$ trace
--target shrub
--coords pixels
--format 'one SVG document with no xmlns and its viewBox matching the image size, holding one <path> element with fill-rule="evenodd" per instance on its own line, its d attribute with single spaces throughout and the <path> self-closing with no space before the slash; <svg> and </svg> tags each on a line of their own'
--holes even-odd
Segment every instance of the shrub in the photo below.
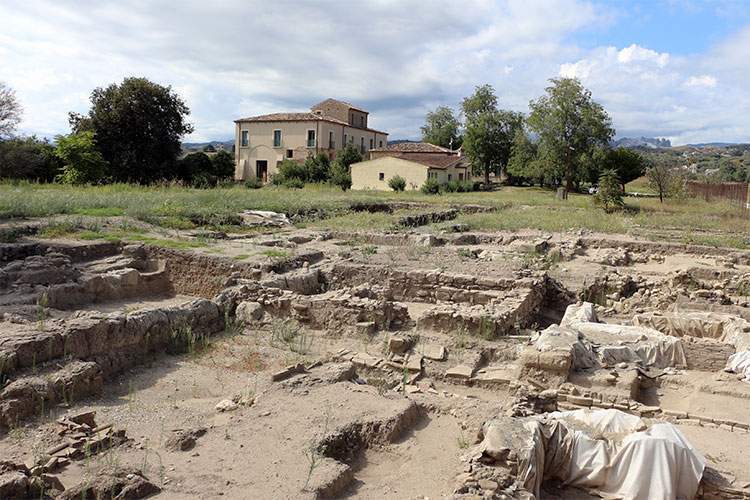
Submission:
<svg viewBox="0 0 750 500">
<path fill-rule="evenodd" d="M 86 131 L 67 135 L 59 135 L 55 137 L 56 144 L 55 155 L 64 163 L 63 172 L 56 177 L 61 182 L 67 184 L 81 184 L 99 180 L 104 174 L 108 164 L 103 158 L 101 153 L 95 149 L 94 133 Z"/>
<path fill-rule="evenodd" d="M 615 170 L 610 169 L 603 172 L 599 180 L 601 188 L 599 192 L 594 195 L 594 205 L 602 208 L 608 213 L 624 207 L 624 202 L 622 198 L 622 193 L 620 189 L 620 181 Z"/>
<path fill-rule="evenodd" d="M 439 194 L 440 190 L 440 183 L 437 179 L 431 178 L 425 181 L 421 188 L 421 192 L 425 194 Z"/>
<path fill-rule="evenodd" d="M 298 178 L 289 178 L 291 179 L 284 180 L 282 184 L 284 187 L 300 189 L 304 187 L 305 183 L 304 181 Z"/>
<path fill-rule="evenodd" d="M 258 189 L 263 187 L 263 183 L 262 180 L 256 177 L 253 177 L 249 178 L 245 181 L 244 186 L 249 189 Z"/>
<path fill-rule="evenodd" d="M 331 177 L 330 182 L 334 185 L 340 187 L 344 191 L 351 188 L 352 183 L 350 171 L 348 167 L 338 162 L 334 162 L 333 166 L 331 170 Z"/>
<path fill-rule="evenodd" d="M 406 186 L 406 179 L 398 175 L 397 175 L 390 178 L 388 182 L 388 186 L 392 189 L 397 192 L 404 191 Z"/>
</svg>

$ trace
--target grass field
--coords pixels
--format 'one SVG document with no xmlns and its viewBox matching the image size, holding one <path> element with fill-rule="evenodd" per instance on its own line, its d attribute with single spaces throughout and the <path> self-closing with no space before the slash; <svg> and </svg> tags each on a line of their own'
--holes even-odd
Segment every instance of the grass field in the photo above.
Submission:
<svg viewBox="0 0 750 500">
<path fill-rule="evenodd" d="M 682 201 L 666 200 L 663 204 L 654 198 L 626 198 L 626 211 L 609 214 L 595 208 L 589 195 L 571 194 L 567 201 L 556 200 L 554 191 L 538 188 L 504 187 L 493 192 L 452 193 L 437 195 L 425 195 L 419 192 L 346 191 L 322 185 L 293 189 L 272 186 L 255 190 L 237 186 L 204 190 L 174 186 L 145 186 L 121 184 L 79 187 L 29 183 L 0 183 L 0 221 L 14 222 L 24 218 L 70 215 L 68 220 L 49 225 L 47 237 L 84 231 L 79 237 L 94 239 L 101 231 L 90 217 L 128 216 L 166 228 L 175 229 L 231 226 L 239 223 L 237 212 L 247 209 L 269 210 L 298 216 L 299 223 L 314 228 L 341 230 L 393 230 L 400 213 L 356 211 L 355 207 L 389 201 L 408 201 L 434 204 L 436 210 L 454 204 L 478 204 L 496 207 L 497 211 L 489 213 L 463 213 L 454 221 L 436 226 L 464 224 L 473 230 L 516 230 L 526 228 L 550 231 L 581 229 L 610 233 L 624 233 L 652 238 L 750 249 L 750 220 L 741 216 L 735 207 L 722 203 L 709 203 L 696 199 Z M 101 237 L 115 238 L 138 232 L 127 226 Z M 643 185 L 637 181 L 627 189 L 644 193 Z"/>
</svg>

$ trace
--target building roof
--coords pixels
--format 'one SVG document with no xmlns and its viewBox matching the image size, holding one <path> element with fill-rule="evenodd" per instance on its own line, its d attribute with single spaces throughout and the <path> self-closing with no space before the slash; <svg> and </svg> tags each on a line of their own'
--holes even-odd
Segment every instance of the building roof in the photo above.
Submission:
<svg viewBox="0 0 750 500">
<path fill-rule="evenodd" d="M 380 148 L 372 149 L 373 152 L 391 152 L 414 153 L 455 153 L 454 151 L 433 144 L 422 142 L 402 142 L 404 143 L 394 144 Z"/>
<path fill-rule="evenodd" d="M 288 113 L 275 113 L 238 119 L 234 122 L 289 122 L 312 121 L 324 121 L 354 128 L 359 128 L 341 120 L 328 116 L 310 112 L 292 112 Z M 386 135 L 387 133 L 375 129 L 368 128 L 364 129 L 359 129 Z"/>
<path fill-rule="evenodd" d="M 396 156 L 396 158 L 422 164 L 432 168 L 441 169 L 445 169 L 453 165 L 460 163 L 465 162 L 466 158 L 465 156 L 459 156 L 455 155 L 451 156 L 447 156 L 443 154 L 438 154 L 420 153 L 418 154 L 404 154 Z"/>
<path fill-rule="evenodd" d="M 342 105 L 351 109 L 367 114 L 369 114 L 368 112 L 356 106 L 346 102 L 330 98 L 329 98 L 311 107 L 311 109 L 322 107 L 329 105 Z"/>
</svg>

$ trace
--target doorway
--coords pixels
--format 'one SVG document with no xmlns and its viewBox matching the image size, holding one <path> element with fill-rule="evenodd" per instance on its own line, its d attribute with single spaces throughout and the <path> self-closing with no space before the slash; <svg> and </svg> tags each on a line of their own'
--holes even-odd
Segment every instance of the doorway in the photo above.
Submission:
<svg viewBox="0 0 750 500">
<path fill-rule="evenodd" d="M 267 160 L 256 160 L 256 177 L 261 180 L 265 183 L 267 180 Z"/>
</svg>

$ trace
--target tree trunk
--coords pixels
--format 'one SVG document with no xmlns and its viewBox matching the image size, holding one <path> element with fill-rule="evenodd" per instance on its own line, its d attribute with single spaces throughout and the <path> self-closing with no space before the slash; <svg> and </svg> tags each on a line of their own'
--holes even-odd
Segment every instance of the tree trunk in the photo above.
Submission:
<svg viewBox="0 0 750 500">
<path fill-rule="evenodd" d="M 490 166 L 488 166 L 484 169 L 485 177 L 485 189 L 489 189 L 489 180 L 490 170 Z"/>
<path fill-rule="evenodd" d="M 567 152 L 566 181 L 566 200 L 568 194 L 571 190 L 572 186 L 572 183 L 570 167 L 570 148 L 571 147 L 567 146 Z"/>
</svg>

